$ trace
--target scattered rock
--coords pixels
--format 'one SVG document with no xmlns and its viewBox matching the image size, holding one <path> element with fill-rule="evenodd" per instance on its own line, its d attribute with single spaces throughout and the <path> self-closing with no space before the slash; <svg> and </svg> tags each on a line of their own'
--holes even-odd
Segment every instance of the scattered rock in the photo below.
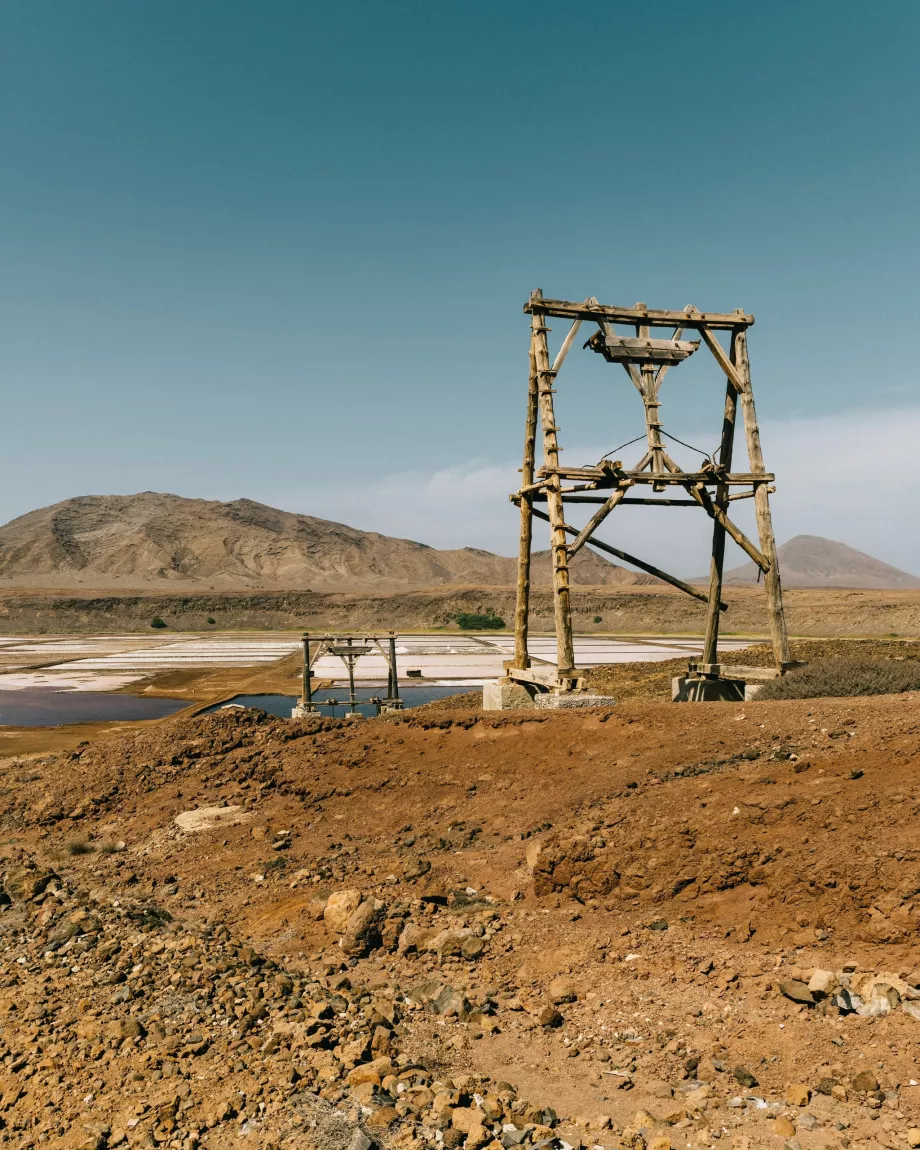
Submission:
<svg viewBox="0 0 920 1150">
<path fill-rule="evenodd" d="M 556 1005 L 574 1002 L 577 996 L 574 986 L 571 980 L 564 976 L 558 976 L 551 980 L 547 989 L 551 1002 Z"/>
<path fill-rule="evenodd" d="M 863 1070 L 855 1075 L 852 1079 L 852 1088 L 858 1092 L 867 1093 L 879 1090 L 879 1083 L 877 1078 L 871 1070 Z"/>
<path fill-rule="evenodd" d="M 799 1083 L 795 1083 L 788 1085 L 785 1094 L 785 1103 L 790 1106 L 803 1107 L 808 1105 L 811 1099 L 811 1091 L 806 1085 Z M 830 1093 L 830 1088 L 823 1093 Z"/>
<path fill-rule="evenodd" d="M 334 892 L 330 895 L 324 908 L 323 919 L 328 930 L 333 934 L 340 935 L 344 932 L 349 920 L 362 902 L 360 890 L 347 889 Z"/>
<path fill-rule="evenodd" d="M 816 1000 L 807 984 L 799 980 L 789 980 L 778 983 L 778 987 L 782 995 L 794 1002 L 811 1006 L 815 1004 Z"/>
</svg>

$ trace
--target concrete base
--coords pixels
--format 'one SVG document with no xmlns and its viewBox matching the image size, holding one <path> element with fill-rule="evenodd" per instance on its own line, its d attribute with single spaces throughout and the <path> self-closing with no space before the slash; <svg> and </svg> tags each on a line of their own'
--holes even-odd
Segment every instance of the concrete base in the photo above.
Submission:
<svg viewBox="0 0 920 1150">
<path fill-rule="evenodd" d="M 747 697 L 747 686 L 743 680 L 723 679 L 691 679 L 681 676 L 672 679 L 672 702 L 725 701 L 744 701 Z"/>
<path fill-rule="evenodd" d="M 527 686 L 507 678 L 502 678 L 497 680 L 485 681 L 483 685 L 483 710 L 492 711 L 532 709 L 534 706 L 534 698 Z M 535 687 L 532 693 L 536 693 Z"/>
<path fill-rule="evenodd" d="M 609 696 L 594 695 L 589 693 L 564 693 L 558 694 L 544 693 L 536 696 L 534 701 L 536 709 L 545 710 L 558 710 L 579 709 L 595 707 L 613 707 L 616 703 L 616 699 Z"/>
<path fill-rule="evenodd" d="M 298 703 L 292 708 L 291 715 L 291 719 L 298 719 L 303 718 L 309 715 L 314 715 L 318 713 L 316 706 L 313 704 L 304 704 Z"/>
<path fill-rule="evenodd" d="M 536 687 L 507 678 L 484 682 L 483 693 L 483 710 L 527 710 L 531 709 L 550 710 L 613 706 L 617 700 L 611 697 L 587 693 L 540 691 Z"/>
</svg>

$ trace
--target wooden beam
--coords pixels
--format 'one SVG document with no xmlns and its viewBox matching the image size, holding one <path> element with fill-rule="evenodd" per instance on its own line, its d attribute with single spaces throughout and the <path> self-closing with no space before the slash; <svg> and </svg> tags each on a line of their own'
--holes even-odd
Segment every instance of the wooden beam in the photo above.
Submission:
<svg viewBox="0 0 920 1150">
<path fill-rule="evenodd" d="M 770 570 L 770 563 L 763 554 L 729 518 L 724 511 L 713 503 L 708 491 L 700 485 L 688 485 L 688 490 L 699 500 L 700 504 L 714 520 L 720 524 L 725 530 L 765 574 Z"/>
<path fill-rule="evenodd" d="M 547 505 L 551 526 L 551 556 L 558 673 L 561 679 L 574 671 L 574 647 L 572 626 L 566 534 L 559 468 L 559 448 L 555 421 L 552 382 L 555 377 L 550 366 L 545 324 L 541 313 L 536 309 L 532 314 L 532 342 L 538 389 L 537 399 L 542 432 L 545 467 L 550 470 L 552 478 L 547 487 Z M 533 301 L 539 302 L 540 294 L 534 292 Z"/>
<path fill-rule="evenodd" d="M 570 560 L 582 547 L 598 527 L 623 499 L 628 489 L 624 486 L 613 492 L 603 504 L 591 517 L 585 527 L 581 529 L 568 549 L 568 555 Z"/>
<path fill-rule="evenodd" d="M 552 372 L 558 373 L 570 349 L 581 326 L 582 319 L 575 319 L 570 328 L 552 364 Z M 590 297 L 584 301 L 586 306 L 598 303 L 594 297 Z"/>
<path fill-rule="evenodd" d="M 743 389 L 743 381 L 735 367 L 730 361 L 720 343 L 707 327 L 701 325 L 699 329 L 700 333 L 722 370 L 737 392 L 741 393 Z"/>
<path fill-rule="evenodd" d="M 710 485 L 721 483 L 736 485 L 775 481 L 774 473 L 734 472 L 717 474 L 710 471 L 694 472 L 662 472 L 658 473 L 635 470 L 621 471 L 617 477 L 621 481 L 631 480 L 637 483 L 667 482 L 673 485 L 684 485 L 688 483 L 702 483 Z M 610 472 L 597 467 L 560 467 L 553 469 L 542 467 L 537 474 L 540 478 L 558 474 L 563 479 L 610 482 Z"/>
<path fill-rule="evenodd" d="M 590 539 L 587 545 L 612 555 L 672 585 L 704 603 L 707 602 L 707 595 L 699 589 L 626 552 L 595 539 Z M 550 517 L 534 507 L 533 515 L 550 523 Z M 573 535 L 577 534 L 577 530 L 567 525 L 565 530 Z M 720 610 L 727 610 L 727 603 L 720 603 Z"/>
<path fill-rule="evenodd" d="M 651 310 L 645 308 L 610 306 L 565 301 L 533 296 L 524 306 L 524 312 L 530 314 L 535 310 L 544 315 L 589 321 L 603 320 L 613 324 L 644 324 L 654 327 L 671 327 L 700 328 L 703 324 L 713 329 L 729 330 L 753 325 L 756 318 L 740 309 L 733 313 L 700 312 Z"/>
<path fill-rule="evenodd" d="M 761 481 L 754 484 L 755 513 L 761 548 L 771 567 L 765 577 L 769 621 L 775 661 L 779 669 L 784 669 L 791 659 L 784 615 L 781 582 L 770 508 L 767 482 Z M 744 384 L 741 401 L 749 463 L 752 469 L 766 479 L 759 430 L 751 384 L 746 332 L 742 330 L 737 333 L 738 372 Z"/>
<path fill-rule="evenodd" d="M 720 619 L 718 607 L 722 592 L 726 527 L 717 518 L 713 525 L 707 622 L 703 658 L 705 662 L 714 663 L 718 657 L 718 642 Z M 727 469 L 732 465 L 738 392 L 730 378 L 727 383 L 723 415 L 723 422 L 719 455 L 719 464 Z M 728 485 L 720 484 L 716 489 L 715 506 L 725 514 L 731 497 Z M 735 367 L 736 357 L 737 329 L 732 334 L 730 357 L 732 366 Z"/>
<path fill-rule="evenodd" d="M 671 506 L 683 506 L 699 508 L 699 501 L 691 499 L 685 499 L 630 497 L 624 497 L 618 505 Z M 608 501 L 602 496 L 592 496 L 570 495 L 563 488 L 563 499 L 566 506 L 570 503 L 600 505 Z M 545 496 L 542 492 L 532 496 L 534 502 L 545 502 Z M 752 493 L 745 493 L 745 497 L 751 497 Z"/>
<path fill-rule="evenodd" d="M 529 606 L 531 579 L 532 529 L 532 506 L 528 498 L 524 497 L 520 501 L 519 549 L 515 617 L 515 666 L 523 669 L 531 666 L 528 651 Z M 536 433 L 538 414 L 538 390 L 539 386 L 534 345 L 535 335 L 531 334 L 530 363 L 522 471 L 523 487 L 532 486 L 534 477 Z M 539 317 L 534 317 L 531 325 L 542 323 Z"/>
</svg>

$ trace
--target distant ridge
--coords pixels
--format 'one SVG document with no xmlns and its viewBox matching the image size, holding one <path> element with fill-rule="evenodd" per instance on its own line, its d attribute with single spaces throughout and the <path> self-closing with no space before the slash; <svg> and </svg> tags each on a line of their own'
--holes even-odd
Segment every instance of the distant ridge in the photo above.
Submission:
<svg viewBox="0 0 920 1150">
<path fill-rule="evenodd" d="M 811 535 L 797 535 L 777 549 L 783 586 L 790 587 L 876 589 L 891 590 L 920 588 L 920 579 L 842 543 Z M 724 582 L 728 584 L 756 583 L 759 570 L 752 562 L 725 572 Z"/>
<path fill-rule="evenodd" d="M 360 530 L 323 519 L 282 511 L 245 498 L 223 503 L 144 491 L 132 496 L 80 496 L 31 512 L 0 527 L 0 586 L 35 589 L 164 590 L 233 590 L 396 591 L 454 584 L 472 586 L 514 586 L 517 560 L 474 548 L 439 550 L 413 541 Z M 646 584 L 658 581 L 611 563 L 585 548 L 572 563 L 572 582 L 583 585 Z M 550 583 L 549 552 L 534 555 L 533 580 L 537 585 Z"/>
</svg>

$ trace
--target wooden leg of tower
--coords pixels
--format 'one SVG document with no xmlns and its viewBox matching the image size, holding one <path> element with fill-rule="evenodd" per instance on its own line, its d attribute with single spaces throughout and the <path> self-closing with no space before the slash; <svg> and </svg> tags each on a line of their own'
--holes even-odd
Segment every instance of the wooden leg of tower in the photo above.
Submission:
<svg viewBox="0 0 920 1150">
<path fill-rule="evenodd" d="M 532 549 L 532 496 L 528 493 L 522 496 L 520 503 L 520 529 L 515 620 L 515 643 L 514 666 L 523 669 L 531 667 L 527 643 L 528 637 L 531 559 Z M 535 336 L 532 332 L 531 342 L 529 382 L 522 475 L 522 488 L 526 488 L 534 482 L 536 432 L 538 415 L 538 382 L 535 353 Z M 542 326 L 542 317 L 534 317 L 534 321 L 538 320 Z"/>
<path fill-rule="evenodd" d="M 551 555 L 554 601 L 554 615 L 557 643 L 557 665 L 560 681 L 574 673 L 574 657 L 568 563 L 567 539 L 560 477 L 553 473 L 559 466 L 559 451 L 553 401 L 555 372 L 550 366 L 545 321 L 543 314 L 535 313 L 533 317 L 533 341 L 538 392 L 538 400 L 543 439 L 544 463 L 551 475 L 547 488 L 547 509 L 551 524 Z M 534 299 L 541 298 L 535 292 Z"/>
<path fill-rule="evenodd" d="M 766 480 L 754 481 L 754 503 L 761 551 L 771 566 L 765 576 L 769 623 L 775 661 L 780 668 L 791 660 L 783 608 L 781 581 L 769 502 L 768 484 Z M 751 384 L 746 332 L 742 331 L 735 337 L 738 359 L 736 367 L 743 384 L 741 400 L 751 473 L 765 473 L 759 430 Z"/>
<path fill-rule="evenodd" d="M 712 664 L 718 661 L 718 642 L 726 529 L 717 519 L 713 521 L 713 530 L 706 634 L 702 662 Z M 730 380 L 727 385 L 719 459 L 721 466 L 731 470 L 737 405 L 737 390 Z M 715 505 L 726 513 L 729 505 L 728 497 L 729 491 L 727 485 L 719 485 L 716 492 Z M 734 332 L 732 341 L 731 360 L 736 363 L 738 332 Z"/>
</svg>

